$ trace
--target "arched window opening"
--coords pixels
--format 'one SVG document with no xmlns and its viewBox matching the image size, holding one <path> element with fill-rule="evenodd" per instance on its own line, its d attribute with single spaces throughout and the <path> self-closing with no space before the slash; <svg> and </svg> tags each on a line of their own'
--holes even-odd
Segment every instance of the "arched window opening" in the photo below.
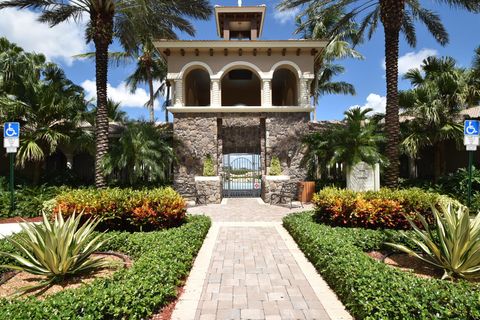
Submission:
<svg viewBox="0 0 480 320">
<path fill-rule="evenodd" d="M 295 74 L 289 69 L 282 68 L 276 70 L 273 75 L 272 84 L 272 102 L 273 106 L 298 106 L 298 85 L 297 87 L 298 80 Z"/>
<path fill-rule="evenodd" d="M 188 73 L 185 79 L 185 106 L 210 106 L 210 76 L 208 72 L 202 69 L 194 69 Z"/>
<path fill-rule="evenodd" d="M 257 74 L 247 69 L 234 69 L 227 73 L 222 79 L 221 88 L 222 102 L 222 106 L 261 106 L 261 81 Z"/>
</svg>

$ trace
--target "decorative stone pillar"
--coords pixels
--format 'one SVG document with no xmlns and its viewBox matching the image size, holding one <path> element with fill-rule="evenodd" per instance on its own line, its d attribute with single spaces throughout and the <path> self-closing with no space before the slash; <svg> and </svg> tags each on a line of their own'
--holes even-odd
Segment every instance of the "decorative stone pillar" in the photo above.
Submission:
<svg viewBox="0 0 480 320">
<path fill-rule="evenodd" d="M 263 79 L 263 96 L 262 107 L 272 107 L 272 96 L 271 83 L 271 79 Z"/>
<path fill-rule="evenodd" d="M 176 107 L 180 107 L 184 106 L 183 99 L 183 81 L 180 79 L 174 81 L 174 93 L 175 101 L 174 106 Z"/>
<path fill-rule="evenodd" d="M 212 79 L 211 82 L 211 101 L 210 105 L 213 107 L 220 107 L 221 105 L 221 97 L 220 84 L 220 80 L 218 79 Z"/>
<path fill-rule="evenodd" d="M 310 89 L 311 79 L 307 79 L 304 78 L 300 79 L 300 106 L 306 108 L 310 107 Z"/>
</svg>

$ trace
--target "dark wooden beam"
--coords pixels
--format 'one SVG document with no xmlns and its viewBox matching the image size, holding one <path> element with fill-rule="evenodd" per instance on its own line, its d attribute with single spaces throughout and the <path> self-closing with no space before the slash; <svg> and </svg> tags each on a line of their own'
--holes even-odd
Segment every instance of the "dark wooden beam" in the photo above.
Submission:
<svg viewBox="0 0 480 320">
<path fill-rule="evenodd" d="M 270 56 L 271 56 L 272 52 L 272 50 L 270 47 L 267 51 L 267 55 Z"/>
<path fill-rule="evenodd" d="M 181 49 L 180 52 L 182 56 L 185 56 L 185 50 L 183 49 Z"/>
<path fill-rule="evenodd" d="M 287 49 L 285 48 L 283 48 L 282 51 L 282 56 L 285 56 L 286 54 Z"/>
<path fill-rule="evenodd" d="M 228 56 L 228 49 L 225 48 L 224 51 L 224 55 L 227 56 Z"/>
<path fill-rule="evenodd" d="M 198 56 L 199 56 L 199 49 L 195 49 L 195 55 Z"/>
<path fill-rule="evenodd" d="M 299 47 L 296 52 L 296 55 L 299 56 L 300 56 L 301 50 Z"/>
<path fill-rule="evenodd" d="M 312 49 L 311 52 L 312 57 L 313 56 L 317 54 L 319 52 L 315 49 Z"/>
<path fill-rule="evenodd" d="M 166 49 L 164 52 L 164 53 L 167 57 L 170 56 L 171 52 L 170 49 Z"/>
<path fill-rule="evenodd" d="M 211 49 L 209 50 L 210 56 L 213 56 L 214 55 L 214 51 L 213 48 L 209 48 Z"/>
<path fill-rule="evenodd" d="M 253 50 L 253 55 L 256 56 L 257 56 L 257 50 L 255 47 Z"/>
<path fill-rule="evenodd" d="M 239 56 L 242 56 L 243 55 L 243 51 L 242 48 L 240 48 L 238 54 L 239 52 Z"/>
</svg>

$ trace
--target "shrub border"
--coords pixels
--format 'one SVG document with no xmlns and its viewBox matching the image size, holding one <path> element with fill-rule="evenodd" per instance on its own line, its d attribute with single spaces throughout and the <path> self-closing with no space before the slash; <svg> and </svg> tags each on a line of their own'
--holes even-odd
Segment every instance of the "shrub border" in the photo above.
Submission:
<svg viewBox="0 0 480 320">
<path fill-rule="evenodd" d="M 113 274 L 111 278 L 98 279 L 77 289 L 66 290 L 52 295 L 42 301 L 31 297 L 19 300 L 0 299 L 0 319 L 144 319 L 150 316 L 177 296 L 177 288 L 187 276 L 193 264 L 194 259 L 198 252 L 211 225 L 210 219 L 204 216 L 189 216 L 186 223 L 179 227 L 162 231 L 130 233 L 126 232 L 110 232 L 106 235 L 111 237 L 102 250 L 108 250 L 119 251 L 132 257 L 135 261 L 130 269 L 123 269 Z M 8 248 L 4 240 L 0 240 L 0 248 Z"/>
<path fill-rule="evenodd" d="M 480 290 L 474 285 L 462 281 L 455 283 L 434 279 L 423 279 L 392 268 L 367 256 L 364 251 L 379 249 L 383 242 L 391 240 L 399 235 L 393 230 L 386 231 L 342 228 L 335 228 L 315 223 L 312 212 L 298 214 L 290 215 L 284 218 L 283 224 L 292 236 L 306 256 L 339 297 L 351 314 L 358 319 L 480 319 Z"/>
</svg>

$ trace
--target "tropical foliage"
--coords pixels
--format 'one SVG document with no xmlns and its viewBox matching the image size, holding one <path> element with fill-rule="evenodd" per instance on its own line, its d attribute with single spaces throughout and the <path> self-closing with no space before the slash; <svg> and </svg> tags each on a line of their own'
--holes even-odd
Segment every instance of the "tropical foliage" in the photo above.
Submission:
<svg viewBox="0 0 480 320">
<path fill-rule="evenodd" d="M 22 271 L 45 277 L 45 280 L 40 281 L 37 285 L 24 288 L 26 290 L 38 289 L 63 281 L 68 278 L 76 275 L 89 273 L 109 265 L 103 258 L 91 258 L 92 254 L 100 248 L 105 242 L 101 234 L 95 235 L 93 231 L 100 221 L 90 220 L 80 225 L 83 216 L 74 214 L 65 221 L 60 213 L 56 216 L 54 222 L 50 221 L 44 213 L 42 224 L 36 224 L 31 223 L 20 224 L 25 236 L 9 240 L 19 253 L 0 252 L 0 255 L 5 255 L 15 260 L 17 264 L 1 265 L 0 267 Z"/>
<path fill-rule="evenodd" d="M 28 163 L 32 163 L 34 167 L 33 180 L 37 185 L 41 175 L 42 165 L 46 157 L 54 153 L 59 146 L 68 144 L 78 150 L 87 148 L 92 138 L 88 133 L 79 129 L 81 121 L 85 118 L 88 110 L 84 95 L 83 89 L 67 79 L 62 69 L 52 63 L 47 62 L 43 55 L 27 52 L 4 38 L 0 38 L 0 103 L 2 107 L 0 111 L 0 122 L 13 121 L 20 122 L 22 129 L 22 136 L 21 143 L 16 156 L 17 165 L 23 168 Z"/>
<path fill-rule="evenodd" d="M 273 156 L 271 160 L 270 172 L 269 173 L 270 175 L 275 176 L 281 175 L 282 171 L 281 164 L 279 159 L 277 156 Z"/>
<path fill-rule="evenodd" d="M 480 98 L 480 88 L 473 85 L 474 80 L 473 70 L 457 67 L 454 59 L 450 57 L 439 58 L 435 57 L 429 57 L 423 61 L 420 69 L 413 69 L 406 73 L 404 78 L 410 81 L 413 89 L 400 92 L 399 98 L 402 114 L 406 119 L 404 126 L 405 137 L 402 143 L 403 150 L 412 158 L 418 158 L 420 150 L 426 147 L 434 147 L 434 175 L 436 179 L 445 174 L 445 141 L 450 140 L 460 143 L 463 137 L 463 125 L 461 121 L 460 111 L 476 104 Z"/>
<path fill-rule="evenodd" d="M 168 182 L 169 175 L 174 158 L 174 153 L 172 148 L 171 133 L 167 128 L 158 127 L 154 124 L 143 122 L 128 122 L 118 141 L 112 146 L 104 161 L 104 169 L 106 174 L 112 177 L 112 183 L 116 185 L 131 186 L 143 186 L 151 184 L 164 184 Z"/>
<path fill-rule="evenodd" d="M 437 41 L 442 45 L 448 44 L 448 34 L 443 25 L 438 14 L 423 7 L 418 0 L 288 0 L 283 0 L 279 6 L 283 11 L 306 5 L 305 16 L 322 21 L 327 20 L 337 12 L 346 12 L 345 16 L 336 23 L 332 30 L 333 35 L 341 33 L 345 27 L 351 26 L 353 21 L 358 23 L 358 30 L 354 43 L 361 42 L 365 34 L 370 39 L 380 23 L 383 25 L 385 38 L 386 82 L 387 88 L 387 101 L 385 123 L 387 144 L 385 151 L 389 164 L 385 173 L 385 183 L 392 188 L 398 184 L 399 170 L 400 124 L 399 119 L 398 80 L 399 37 L 402 32 L 409 46 L 415 46 L 417 42 L 415 27 L 416 20 L 422 22 Z M 475 12 L 480 12 L 480 0 L 436 0 L 440 4 L 447 4 L 452 7 L 464 9 Z"/>
<path fill-rule="evenodd" d="M 52 27 L 69 20 L 79 21 L 84 17 L 88 17 L 85 32 L 86 42 L 93 42 L 95 46 L 96 82 L 97 95 L 96 132 L 96 165 L 95 180 L 97 187 L 106 187 L 106 182 L 103 170 L 103 162 L 108 150 L 108 125 L 107 104 L 108 48 L 116 37 L 124 48 L 136 48 L 140 40 L 135 34 L 141 35 L 146 33 L 159 38 L 175 38 L 175 30 L 185 32 L 190 35 L 194 35 L 194 28 L 186 19 L 186 17 L 205 19 L 210 16 L 212 9 L 207 0 L 187 1 L 141 1 L 109 0 L 105 1 L 95 0 L 66 3 L 60 0 L 47 1 L 25 0 L 7 0 L 0 3 L 0 9 L 11 7 L 25 9 L 32 9 L 40 11 L 40 21 L 47 23 Z"/>
<path fill-rule="evenodd" d="M 207 154 L 204 161 L 203 166 L 203 176 L 214 176 L 215 174 L 214 164 L 212 156 L 209 154 Z"/>
<path fill-rule="evenodd" d="M 480 278 L 480 214 L 471 220 L 468 208 L 454 203 L 444 203 L 439 205 L 439 209 L 432 207 L 434 217 L 436 222 L 434 227 L 430 226 L 422 215 L 417 212 L 417 220 L 421 221 L 422 230 L 408 218 L 411 225 L 415 232 L 414 236 L 404 234 L 402 235 L 415 243 L 417 247 L 421 249 L 421 254 L 402 244 L 395 244 L 389 243 L 390 246 L 402 251 L 438 268 L 444 270 L 443 278 L 459 278 L 476 279 Z"/>
<path fill-rule="evenodd" d="M 100 190 L 96 189 L 79 189 L 66 191 L 58 195 L 50 206 L 54 215 L 61 214 L 67 217 L 72 215 L 76 212 L 83 212 L 83 216 L 87 218 L 100 219 L 100 227 L 112 230 L 149 230 L 177 226 L 184 221 L 186 213 L 186 204 L 184 199 L 175 191 L 171 187 L 166 188 L 161 188 L 137 190 L 128 189 L 110 188 Z"/>
</svg>

